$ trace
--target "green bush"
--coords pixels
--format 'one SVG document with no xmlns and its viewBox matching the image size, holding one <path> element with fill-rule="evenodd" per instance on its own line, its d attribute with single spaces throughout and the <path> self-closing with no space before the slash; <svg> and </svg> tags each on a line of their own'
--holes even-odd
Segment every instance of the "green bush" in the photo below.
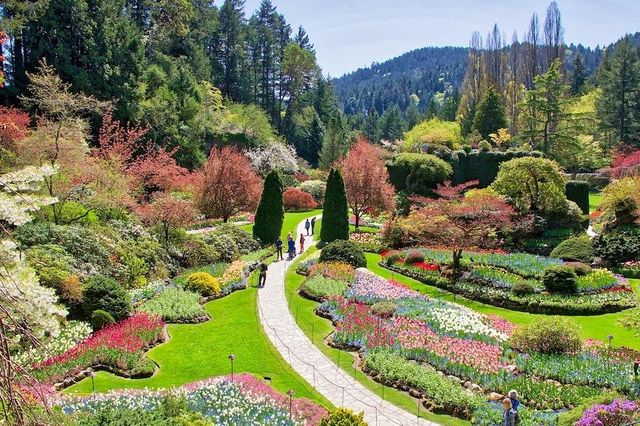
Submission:
<svg viewBox="0 0 640 426">
<path fill-rule="evenodd" d="M 511 287 L 511 291 L 515 294 L 518 295 L 522 295 L 531 294 L 535 292 L 535 288 L 528 282 L 522 281 L 524 282 L 519 282 L 515 284 Z"/>
<path fill-rule="evenodd" d="M 332 169 L 329 175 L 324 200 L 324 205 L 322 221 L 322 226 L 320 232 L 320 240 L 324 243 L 330 243 L 336 240 L 349 240 L 349 227 L 348 206 L 344 182 L 340 171 L 336 169 Z"/>
<path fill-rule="evenodd" d="M 628 261 L 640 259 L 640 234 L 631 229 L 622 229 L 600 235 L 594 238 L 593 243 L 594 252 L 596 256 L 601 257 L 613 264 L 619 264 Z"/>
<path fill-rule="evenodd" d="M 118 283 L 113 279 L 100 275 L 88 279 L 84 292 L 83 308 L 88 317 L 96 310 L 102 310 L 111 314 L 116 321 L 124 320 L 131 312 L 132 308 L 129 293 Z"/>
<path fill-rule="evenodd" d="M 552 266 L 545 271 L 542 282 L 547 291 L 554 293 L 575 293 L 577 290 L 577 276 L 573 268 L 562 265 L 557 266 Z"/>
<path fill-rule="evenodd" d="M 592 272 L 592 269 L 590 265 L 580 262 L 567 262 L 563 265 L 570 268 L 572 268 L 578 277 L 585 276 Z"/>
<path fill-rule="evenodd" d="M 481 152 L 490 152 L 492 149 L 492 144 L 485 140 L 483 140 L 479 143 L 478 147 Z"/>
<path fill-rule="evenodd" d="M 533 352 L 545 354 L 575 353 L 582 348 L 582 341 L 580 337 L 580 328 L 572 319 L 562 317 L 553 316 L 551 317 L 539 317 L 535 319 L 529 324 L 518 327 L 513 333 L 508 342 L 511 347 L 526 352 Z"/>
<path fill-rule="evenodd" d="M 236 225 L 227 223 L 219 225 L 210 235 L 224 235 L 232 239 L 237 247 L 237 251 L 240 255 L 244 255 L 256 251 L 260 248 L 260 243 L 253 238 L 253 236 Z"/>
<path fill-rule="evenodd" d="M 34 268 L 39 278 L 41 284 L 50 288 L 59 289 L 63 281 L 67 279 L 72 274 L 73 270 L 72 265 L 74 260 L 63 247 L 56 244 L 45 244 L 36 246 L 29 248 L 26 252 L 26 259 L 30 266 Z"/>
<path fill-rule="evenodd" d="M 369 425 L 365 422 L 363 412 L 356 414 L 351 410 L 343 408 L 337 408 L 331 412 L 328 418 L 326 417 L 321 420 L 320 426 L 365 426 Z"/>
<path fill-rule="evenodd" d="M 417 263 L 424 262 L 425 258 L 424 253 L 421 251 L 416 249 L 412 249 L 407 252 L 407 253 L 404 260 L 407 265 L 412 265 Z"/>
<path fill-rule="evenodd" d="M 401 153 L 394 159 L 393 163 L 387 165 L 391 182 L 394 186 L 397 192 L 404 191 L 410 194 L 416 194 L 429 195 L 429 190 L 435 188 L 437 184 L 442 183 L 452 175 L 453 171 L 452 167 L 445 161 L 431 154 L 411 153 Z"/>
<path fill-rule="evenodd" d="M 264 183 L 264 188 L 261 197 L 260 202 L 255 215 L 255 223 L 253 229 L 253 237 L 264 245 L 268 245 L 273 244 L 280 235 L 284 219 L 283 192 L 283 184 L 277 171 L 272 171 L 266 177 Z"/>
<path fill-rule="evenodd" d="M 196 293 L 177 288 L 168 288 L 152 299 L 144 303 L 138 310 L 160 316 L 166 321 L 172 323 L 178 323 L 189 322 L 206 317 L 206 311 L 200 304 L 200 295 Z"/>
<path fill-rule="evenodd" d="M 485 152 L 477 150 L 471 151 L 467 153 L 463 150 L 455 152 L 453 156 L 447 160 L 450 164 L 453 170 L 452 183 L 457 184 L 463 183 L 472 180 L 479 180 L 479 186 L 482 188 L 489 186 L 495 179 L 501 164 L 514 158 L 533 157 L 541 157 L 544 155 L 539 152 L 533 151 L 493 151 Z"/>
<path fill-rule="evenodd" d="M 185 282 L 185 289 L 194 292 L 198 293 L 205 297 L 214 296 L 221 292 L 219 281 L 209 273 L 205 272 L 195 272 L 188 276 Z"/>
<path fill-rule="evenodd" d="M 321 252 L 320 259 L 321 262 L 342 262 L 350 264 L 356 268 L 366 267 L 366 259 L 363 250 L 355 244 L 348 241 L 336 240 L 323 248 Z"/>
<path fill-rule="evenodd" d="M 218 260 L 224 262 L 230 262 L 237 258 L 239 253 L 237 244 L 232 237 L 226 234 L 222 234 L 212 233 L 212 234 L 205 236 L 205 242 L 210 245 L 212 250 L 219 254 Z"/>
<path fill-rule="evenodd" d="M 111 314 L 103 310 L 98 309 L 92 312 L 90 319 L 90 323 L 94 331 L 96 331 L 106 327 L 110 325 L 115 324 L 115 320 Z"/>
<path fill-rule="evenodd" d="M 181 248 L 183 259 L 183 264 L 187 267 L 197 267 L 213 263 L 220 259 L 220 253 L 216 251 L 213 247 L 201 239 L 197 238 L 190 238 L 183 243 Z"/>
<path fill-rule="evenodd" d="M 563 260 L 574 261 L 589 263 L 594 259 L 594 251 L 592 247 L 591 240 L 588 236 L 584 235 L 582 236 L 569 238 L 561 242 L 551 253 L 551 257 L 559 258 Z"/>
<path fill-rule="evenodd" d="M 585 181 L 575 180 L 571 180 L 566 183 L 565 192 L 567 199 L 576 203 L 580 208 L 583 214 L 589 214 L 589 202 L 590 184 Z"/>
<path fill-rule="evenodd" d="M 316 202 L 320 204 L 323 202 L 326 189 L 326 183 L 320 180 L 308 180 L 300 184 L 300 189 L 305 192 L 311 194 Z"/>
<path fill-rule="evenodd" d="M 324 276 L 317 275 L 306 279 L 300 288 L 300 292 L 304 295 L 315 300 L 323 300 L 329 297 L 341 295 L 345 292 L 348 287 L 348 283 L 344 281 L 341 281 L 324 277 Z"/>
</svg>

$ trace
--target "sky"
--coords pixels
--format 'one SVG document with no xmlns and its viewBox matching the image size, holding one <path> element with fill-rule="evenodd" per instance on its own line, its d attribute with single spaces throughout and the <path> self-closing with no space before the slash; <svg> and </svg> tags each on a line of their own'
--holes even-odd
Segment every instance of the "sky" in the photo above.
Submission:
<svg viewBox="0 0 640 426">
<path fill-rule="evenodd" d="M 313 0 L 271 0 L 295 30 L 300 24 L 305 28 L 316 48 L 318 61 L 325 74 L 335 77 L 375 62 L 381 62 L 416 48 L 428 46 L 467 46 L 473 31 L 478 30 L 484 35 L 496 22 L 509 41 L 516 30 L 520 39 L 527 28 L 533 11 L 537 13 L 542 24 L 549 1 L 544 0 Z M 558 0 L 567 43 L 581 43 L 586 46 L 607 45 L 625 34 L 640 31 L 640 0 Z M 261 0 L 246 0 L 245 12 L 249 17 L 259 6 Z"/>
</svg>

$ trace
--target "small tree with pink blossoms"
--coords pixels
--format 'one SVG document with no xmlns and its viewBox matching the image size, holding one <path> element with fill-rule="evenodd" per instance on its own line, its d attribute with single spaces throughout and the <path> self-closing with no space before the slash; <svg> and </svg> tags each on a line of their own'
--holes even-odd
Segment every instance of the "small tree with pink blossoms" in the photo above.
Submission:
<svg viewBox="0 0 640 426">
<path fill-rule="evenodd" d="M 167 193 L 161 193 L 154 198 L 152 203 L 143 206 L 137 209 L 138 214 L 147 225 L 158 226 L 163 243 L 167 246 L 170 241 L 172 231 L 180 226 L 184 226 L 192 222 L 196 216 L 196 211 L 192 202 L 179 198 L 174 195 Z"/>
<path fill-rule="evenodd" d="M 463 193 L 469 188 L 478 184 L 477 180 L 454 186 L 448 182 L 440 186 L 434 191 L 439 198 L 435 199 L 420 197 L 412 198 L 415 206 L 407 218 L 402 220 L 403 227 L 415 238 L 423 244 L 440 244 L 451 248 L 453 260 L 452 265 L 454 278 L 459 276 L 461 268 L 461 261 L 463 250 L 494 245 L 497 239 L 497 232 L 506 230 L 512 227 L 517 212 L 501 197 L 489 190 L 475 190 Z"/>
</svg>

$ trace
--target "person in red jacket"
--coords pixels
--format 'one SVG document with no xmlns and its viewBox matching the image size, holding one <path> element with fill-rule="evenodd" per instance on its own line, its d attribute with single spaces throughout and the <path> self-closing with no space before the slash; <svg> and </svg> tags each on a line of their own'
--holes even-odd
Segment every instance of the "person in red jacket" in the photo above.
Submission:
<svg viewBox="0 0 640 426">
<path fill-rule="evenodd" d="M 300 252 L 301 254 L 304 250 L 304 246 L 305 240 L 304 234 L 300 234 Z"/>
</svg>

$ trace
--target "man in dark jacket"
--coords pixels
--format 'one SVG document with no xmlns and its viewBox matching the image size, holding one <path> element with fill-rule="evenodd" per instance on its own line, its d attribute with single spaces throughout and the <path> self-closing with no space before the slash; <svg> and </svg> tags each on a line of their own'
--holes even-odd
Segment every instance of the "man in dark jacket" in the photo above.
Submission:
<svg viewBox="0 0 640 426">
<path fill-rule="evenodd" d="M 278 237 L 275 243 L 277 251 L 276 258 L 276 260 L 283 260 L 283 243 L 281 237 Z"/>
</svg>

